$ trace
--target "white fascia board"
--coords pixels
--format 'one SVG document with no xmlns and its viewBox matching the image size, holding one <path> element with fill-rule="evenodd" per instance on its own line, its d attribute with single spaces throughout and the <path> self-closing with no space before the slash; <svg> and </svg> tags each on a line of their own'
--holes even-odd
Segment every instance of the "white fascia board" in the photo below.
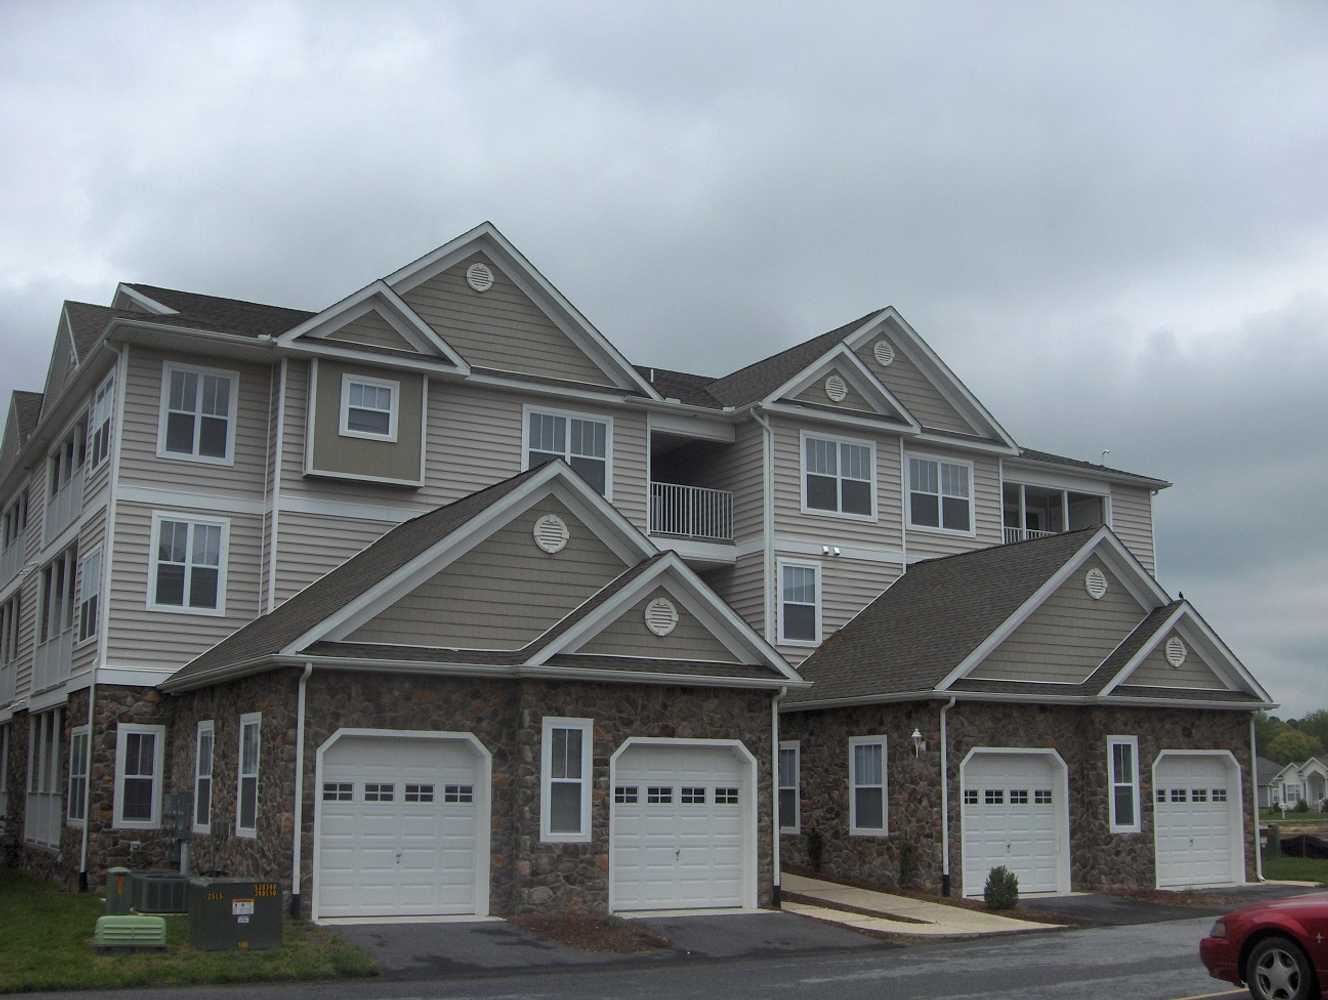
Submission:
<svg viewBox="0 0 1328 1000">
<path fill-rule="evenodd" d="M 725 443 L 733 443 L 736 439 L 736 423 L 717 417 L 707 417 L 690 413 L 666 412 L 648 412 L 649 429 L 654 431 L 703 440 Z"/>
<path fill-rule="evenodd" d="M 1076 706 L 1126 705 L 1152 708 L 1251 711 L 1278 707 L 1272 703 L 1222 701 L 1218 699 L 1192 700 L 1122 697 L 1034 695 L 997 692 L 943 691 L 932 690 L 875 695 L 868 695 L 793 704 L 781 703 L 779 710 L 783 714 L 831 709 L 835 708 L 922 701 L 946 701 L 953 699 L 958 702 L 987 703 L 1042 704 Z"/>
<path fill-rule="evenodd" d="M 122 281 L 118 284 L 112 300 L 113 305 L 116 298 L 123 295 L 151 313 L 159 315 L 176 315 L 178 311 L 159 302 L 138 291 Z"/>
<path fill-rule="evenodd" d="M 846 373 L 856 389 L 870 401 L 874 395 L 878 406 L 883 402 L 902 417 L 902 421 L 881 412 L 880 417 L 896 424 L 903 423 L 906 430 L 915 433 L 921 433 L 921 425 L 902 402 L 863 365 L 845 341 L 841 342 L 812 364 L 808 365 L 778 388 L 769 394 L 758 404 L 767 408 L 786 397 L 793 397 L 810 386 L 830 368 L 838 364 L 848 369 Z"/>
<path fill-rule="evenodd" d="M 1021 459 L 1010 458 L 1004 461 L 1005 481 L 1055 490 L 1065 490 L 1103 496 L 1110 496 L 1110 483 L 1106 478 L 1094 479 L 1083 474 L 1067 471 L 1063 473 L 1046 466 L 1026 466 Z"/>
<path fill-rule="evenodd" d="M 1171 487 L 1174 483 L 1151 477 L 1104 469 L 1085 469 L 1068 464 L 1042 460 L 1026 456 L 1021 452 L 1011 460 L 1011 465 L 1035 469 L 1056 482 L 1067 481 L 1075 475 L 1092 477 L 1107 482 L 1112 482 L 1148 489 L 1159 490 Z"/>
<path fill-rule="evenodd" d="M 759 405 L 759 409 L 793 419 L 805 423 L 825 423 L 850 427 L 863 430 L 888 433 L 915 438 L 917 434 L 905 425 L 884 416 L 854 415 L 848 411 L 841 413 L 825 408 L 805 406 L 777 401 L 772 403 Z"/>
</svg>

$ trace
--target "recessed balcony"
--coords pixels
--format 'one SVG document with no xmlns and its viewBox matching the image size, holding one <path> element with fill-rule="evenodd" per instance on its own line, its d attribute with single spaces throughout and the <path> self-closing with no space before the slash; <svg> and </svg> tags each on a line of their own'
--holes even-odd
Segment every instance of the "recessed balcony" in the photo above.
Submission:
<svg viewBox="0 0 1328 1000">
<path fill-rule="evenodd" d="M 672 483 L 652 482 L 650 486 L 650 534 L 699 541 L 731 544 L 733 540 L 733 495 L 730 491 Z"/>
<path fill-rule="evenodd" d="M 76 629 L 72 625 L 37 645 L 34 655 L 32 681 L 32 691 L 35 693 L 56 687 L 68 679 L 71 673 L 73 649 Z"/>
<path fill-rule="evenodd" d="M 1107 522 L 1107 497 L 1099 495 L 1008 481 L 1003 486 L 1003 539 L 1006 544 L 1027 541 L 1082 528 L 1097 527 Z"/>
<path fill-rule="evenodd" d="M 77 520 L 83 505 L 84 481 L 83 468 L 79 467 L 48 499 L 44 522 L 44 541 L 48 544 L 55 539 L 66 529 Z"/>
</svg>

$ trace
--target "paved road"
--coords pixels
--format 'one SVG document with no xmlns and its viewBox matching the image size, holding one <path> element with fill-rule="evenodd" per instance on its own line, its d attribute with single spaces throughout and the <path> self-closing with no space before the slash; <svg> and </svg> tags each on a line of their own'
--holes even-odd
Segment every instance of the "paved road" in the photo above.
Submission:
<svg viewBox="0 0 1328 1000">
<path fill-rule="evenodd" d="M 582 971 L 548 971 L 534 975 L 413 982 L 366 982 L 189 989 L 188 1000 L 329 1000 L 350 997 L 372 1000 L 560 1000 L 699 1000 L 716 997 L 729 1000 L 976 1000 L 1170 1000 L 1200 996 L 1241 997 L 1249 994 L 1224 992 L 1222 984 L 1208 978 L 1197 960 L 1197 943 L 1211 922 L 1211 917 L 1155 924 L 1026 935 L 968 942 L 795 957 L 748 958 L 740 961 L 652 962 Z M 179 990 L 137 991 L 126 994 L 44 994 L 45 1000 L 92 1000 L 96 997 L 151 998 L 182 995 Z"/>
</svg>

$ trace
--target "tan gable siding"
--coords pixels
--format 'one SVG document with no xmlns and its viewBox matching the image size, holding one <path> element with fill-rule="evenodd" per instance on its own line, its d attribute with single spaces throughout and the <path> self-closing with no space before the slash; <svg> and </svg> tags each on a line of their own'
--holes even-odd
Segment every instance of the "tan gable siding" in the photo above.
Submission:
<svg viewBox="0 0 1328 1000">
<path fill-rule="evenodd" d="M 764 552 L 740 557 L 733 566 L 720 567 L 701 574 L 713 591 L 740 615 L 759 635 L 765 636 L 764 625 Z"/>
<path fill-rule="evenodd" d="M 58 402 L 62 390 L 75 370 L 75 362 L 73 354 L 73 342 L 66 323 L 62 316 L 53 345 L 44 387 L 45 395 L 42 406 L 42 416 L 45 417 Z"/>
<path fill-rule="evenodd" d="M 772 417 L 775 441 L 774 468 L 774 493 L 775 531 L 778 536 L 788 535 L 832 545 L 859 544 L 898 551 L 901 545 L 901 528 L 899 439 L 891 435 L 851 432 L 842 434 L 834 429 Z M 835 517 L 830 515 L 801 513 L 802 463 L 800 430 L 805 429 L 829 437 L 843 437 L 859 441 L 874 440 L 876 444 L 876 499 L 877 521 Z"/>
<path fill-rule="evenodd" d="M 614 381 L 595 364 L 491 260 L 477 253 L 407 292 L 402 298 L 471 365 L 602 385 L 613 385 Z M 474 292 L 465 281 L 465 269 L 474 261 L 488 262 L 495 284 L 483 293 Z"/>
<path fill-rule="evenodd" d="M 374 309 L 328 334 L 326 339 L 402 351 L 416 352 L 416 348 L 396 331 L 386 319 Z"/>
<path fill-rule="evenodd" d="M 764 484 L 764 432 L 753 420 L 737 425 L 735 441 L 731 444 L 708 451 L 692 468 L 692 481 L 699 485 L 731 492 L 733 496 L 733 519 L 734 539 L 737 543 L 762 534 L 764 522 L 763 500 Z"/>
<path fill-rule="evenodd" d="M 280 604 L 332 569 L 349 559 L 395 526 L 394 522 L 390 522 L 282 511 L 278 521 L 278 570 L 275 589 L 276 604 Z"/>
<path fill-rule="evenodd" d="M 1001 544 L 1003 540 L 1001 491 L 999 461 L 996 457 L 974 452 L 963 452 L 933 447 L 928 443 L 921 443 L 906 450 L 905 461 L 909 452 L 949 460 L 973 463 L 974 510 L 975 536 L 971 536 L 914 528 L 908 531 L 908 554 L 910 558 L 943 556 Z"/>
<path fill-rule="evenodd" d="M 837 367 L 818 379 L 794 397 L 797 401 L 836 408 L 875 413 L 874 409 Z M 831 399 L 826 389 L 826 381 L 832 373 L 840 376 L 845 381 L 846 395 L 842 401 L 837 402 Z"/>
<path fill-rule="evenodd" d="M 108 659 L 114 665 L 174 670 L 252 619 L 257 614 L 262 520 L 258 515 L 226 514 L 145 505 L 120 501 L 116 513 L 112 586 L 109 614 Z M 154 510 L 177 514 L 182 518 L 207 516 L 228 518 L 230 523 L 226 589 L 226 615 L 220 616 L 147 610 L 150 565 L 151 525 Z"/>
<path fill-rule="evenodd" d="M 867 341 L 856 353 L 868 368 L 900 401 L 924 427 L 967 434 L 980 433 L 959 412 L 902 350 L 898 339 L 882 335 Z M 891 365 L 882 367 L 873 354 L 877 339 L 887 339 L 895 349 L 895 358 Z"/>
<path fill-rule="evenodd" d="M 421 414 L 427 382 L 423 376 L 413 373 L 391 373 L 357 364 L 322 359 L 314 366 L 313 446 L 309 471 L 415 482 L 422 481 Z M 395 441 L 374 440 L 341 435 L 341 424 L 344 381 L 346 377 L 388 378 L 397 383 L 396 399 L 397 421 Z"/>
<path fill-rule="evenodd" d="M 1223 682 L 1192 643 L 1181 637 L 1186 647 L 1186 658 L 1179 668 L 1173 667 L 1165 656 L 1165 644 L 1167 639 L 1176 634 L 1173 630 L 1144 660 L 1137 669 L 1121 683 L 1129 685 L 1151 686 L 1192 689 L 1229 690 L 1229 686 Z"/>
<path fill-rule="evenodd" d="M 644 597 L 576 652 L 668 659 L 686 659 L 736 662 L 737 658 L 676 598 L 660 587 Z M 674 630 L 666 636 L 658 636 L 646 626 L 644 616 L 646 606 L 650 601 L 661 597 L 671 601 L 678 613 L 678 622 Z"/>
<path fill-rule="evenodd" d="M 1111 489 L 1111 512 L 1112 528 L 1130 550 L 1150 572 L 1155 572 L 1156 565 L 1153 540 L 1152 505 L 1151 491 L 1144 489 L 1114 484 Z"/>
<path fill-rule="evenodd" d="M 624 570 L 623 562 L 559 501 L 551 497 L 540 502 L 346 638 L 351 641 L 437 646 L 452 648 L 518 648 L 536 637 Z M 555 513 L 566 521 L 571 537 L 562 552 L 548 555 L 536 546 L 532 533 L 536 519 L 547 513 Z"/>
<path fill-rule="evenodd" d="M 264 494 L 271 378 L 269 367 L 180 354 L 164 354 L 134 346 L 130 348 L 123 426 L 121 430 L 119 484 L 201 492 L 209 492 L 258 498 Z M 169 361 L 234 372 L 240 374 L 233 465 L 228 465 L 157 457 L 158 433 L 164 363 Z"/>
<path fill-rule="evenodd" d="M 20 628 L 16 674 L 16 697 L 25 698 L 30 689 L 35 643 L 36 603 L 41 573 L 33 569 L 23 577 L 19 588 L 21 593 L 20 616 Z M 28 493 L 29 514 L 24 542 L 25 548 L 24 560 L 26 565 L 36 559 L 40 549 L 46 497 L 45 463 L 38 463 L 38 470 L 27 479 L 24 487 Z"/>
<path fill-rule="evenodd" d="M 1079 683 L 1086 679 L 1142 620 L 1146 611 L 1101 561 L 1094 557 L 1078 570 L 969 675 L 976 679 Z M 1109 592 L 1100 600 L 1092 600 L 1085 587 L 1085 575 L 1093 566 L 1106 573 Z"/>
</svg>

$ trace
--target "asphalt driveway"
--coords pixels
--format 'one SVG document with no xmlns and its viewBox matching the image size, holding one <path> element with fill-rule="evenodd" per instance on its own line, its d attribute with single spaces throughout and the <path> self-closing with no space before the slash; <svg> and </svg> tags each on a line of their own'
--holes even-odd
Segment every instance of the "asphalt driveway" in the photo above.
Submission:
<svg viewBox="0 0 1328 1000">
<path fill-rule="evenodd" d="M 1268 884 L 1258 884 L 1175 895 L 1173 903 L 1164 893 L 1155 897 L 1139 898 L 1092 893 L 1064 896 L 1027 898 L 1020 901 L 1020 908 L 1034 913 L 1063 918 L 1078 924 L 1093 926 L 1124 926 L 1190 919 L 1203 914 L 1217 915 L 1250 903 L 1285 898 L 1323 891 L 1319 888 Z"/>
</svg>

